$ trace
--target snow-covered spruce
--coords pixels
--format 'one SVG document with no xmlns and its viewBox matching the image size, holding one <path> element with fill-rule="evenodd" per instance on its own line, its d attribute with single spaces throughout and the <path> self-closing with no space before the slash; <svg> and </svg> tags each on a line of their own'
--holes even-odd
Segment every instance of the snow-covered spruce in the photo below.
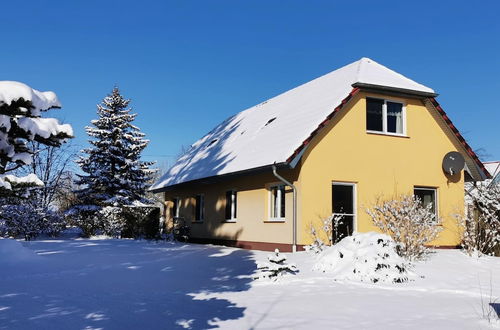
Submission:
<svg viewBox="0 0 500 330">
<path fill-rule="evenodd" d="M 32 150 L 28 144 L 29 141 L 36 141 L 44 145 L 53 146 L 58 146 L 73 135 L 71 126 L 67 124 L 60 124 L 56 118 L 42 118 L 42 113 L 50 109 L 62 107 L 54 92 L 40 92 L 20 82 L 8 81 L 0 81 L 0 194 L 6 195 L 6 191 L 10 191 L 18 185 L 40 184 L 38 179 L 31 176 L 20 178 L 7 174 L 22 166 L 32 163 L 32 155 L 38 150 Z"/>
<path fill-rule="evenodd" d="M 316 262 L 313 267 L 313 271 L 328 273 L 336 280 L 348 280 L 377 283 L 377 282 L 400 283 L 409 281 L 414 275 L 409 269 L 409 264 L 396 253 L 396 243 L 387 235 L 371 232 L 367 233 L 355 233 L 351 236 L 345 238 L 336 244 L 327 248 L 319 254 Z"/>
<path fill-rule="evenodd" d="M 97 107 L 98 119 L 91 121 L 93 127 L 85 127 L 90 138 L 91 147 L 83 150 L 84 155 L 77 161 L 85 175 L 80 175 L 77 184 L 83 188 L 76 192 L 80 203 L 72 210 L 71 214 L 80 213 L 86 213 L 85 217 L 79 217 L 79 221 L 84 221 L 87 216 L 91 222 L 95 222 L 95 217 L 87 213 L 92 212 L 97 212 L 106 207 L 116 207 L 121 208 L 135 203 L 152 204 L 146 197 L 147 187 L 155 171 L 149 168 L 153 163 L 140 160 L 141 153 L 149 142 L 137 126 L 132 124 L 136 116 L 129 107 L 130 100 L 124 99 L 119 90 L 116 86 L 110 95 L 106 96 Z M 114 235 L 117 223 L 115 217 L 110 218 L 96 214 L 99 219 L 97 228 L 93 225 L 86 227 L 85 233 L 92 235 L 96 229 L 112 230 L 108 234 Z M 110 219 L 114 223 L 104 223 Z"/>
<path fill-rule="evenodd" d="M 423 206 L 418 197 L 411 195 L 402 195 L 391 200 L 380 200 L 371 208 L 366 210 L 372 219 L 373 223 L 384 233 L 389 235 L 397 244 L 397 250 L 399 255 L 410 261 L 418 260 L 424 258 L 430 251 L 425 245 L 434 240 L 442 229 L 440 225 L 441 221 L 432 210 L 432 205 Z"/>
<path fill-rule="evenodd" d="M 257 279 L 266 279 L 277 280 L 285 275 L 289 274 L 294 275 L 298 272 L 298 270 L 295 264 L 290 264 L 286 262 L 286 256 L 280 253 L 278 249 L 276 249 L 273 254 L 267 256 L 269 262 L 259 263 L 257 265 L 257 273 L 254 278 Z"/>
</svg>

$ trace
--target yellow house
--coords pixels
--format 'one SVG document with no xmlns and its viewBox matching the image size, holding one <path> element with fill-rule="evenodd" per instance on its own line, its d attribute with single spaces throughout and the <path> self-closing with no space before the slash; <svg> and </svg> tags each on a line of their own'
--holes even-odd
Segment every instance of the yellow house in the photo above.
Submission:
<svg viewBox="0 0 500 330">
<path fill-rule="evenodd" d="M 459 231 L 453 215 L 463 211 L 464 199 L 464 180 L 484 180 L 488 175 L 483 165 L 446 115 L 435 99 L 437 95 L 433 90 L 367 58 L 357 61 L 293 89 L 228 118 L 195 143 L 150 190 L 164 194 L 166 222 L 171 225 L 174 218 L 183 220 L 191 226 L 192 241 L 208 242 L 255 249 L 279 249 L 283 251 L 293 251 L 311 243 L 310 225 L 335 213 L 343 214 L 346 220 L 343 230 L 363 232 L 377 230 L 366 211 L 379 198 L 389 198 L 402 194 L 414 194 L 433 205 L 433 209 L 442 220 L 443 231 L 433 245 L 451 247 L 460 244 Z M 446 173 L 442 167 L 443 157 L 450 151 L 458 151 L 465 158 L 465 169 L 452 175 Z"/>
</svg>

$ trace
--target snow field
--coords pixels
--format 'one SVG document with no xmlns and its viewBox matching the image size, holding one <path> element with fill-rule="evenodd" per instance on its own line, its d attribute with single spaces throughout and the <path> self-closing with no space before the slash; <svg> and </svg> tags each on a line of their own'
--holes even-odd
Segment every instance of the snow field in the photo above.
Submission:
<svg viewBox="0 0 500 330">
<path fill-rule="evenodd" d="M 413 271 L 419 276 L 413 281 L 405 283 L 379 283 L 333 280 L 335 274 L 313 271 L 313 265 L 318 261 L 305 251 L 294 254 L 284 253 L 288 262 L 296 264 L 300 272 L 278 281 L 253 281 L 257 262 L 267 260 L 268 252 L 204 245 L 108 239 L 67 239 L 24 242 L 0 239 L 0 257 L 3 261 L 10 257 L 14 262 L 0 265 L 0 329 L 202 329 L 213 328 L 238 329 L 493 329 L 500 324 L 489 323 L 481 316 L 481 304 L 500 296 L 500 258 L 489 257 L 471 258 L 457 250 L 438 250 L 427 261 L 417 263 Z M 31 256 L 23 260 L 18 258 L 18 254 Z"/>
</svg>

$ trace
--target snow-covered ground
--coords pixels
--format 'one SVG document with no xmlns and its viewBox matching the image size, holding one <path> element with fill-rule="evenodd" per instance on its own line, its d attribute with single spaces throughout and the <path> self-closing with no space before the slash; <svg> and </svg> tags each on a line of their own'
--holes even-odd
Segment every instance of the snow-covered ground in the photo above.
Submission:
<svg viewBox="0 0 500 330">
<path fill-rule="evenodd" d="M 500 323 L 490 324 L 483 317 L 482 308 L 489 308 L 490 299 L 500 298 L 500 258 L 487 257 L 471 258 L 456 250 L 438 250 L 427 262 L 418 264 L 414 271 L 423 278 L 405 284 L 372 284 L 356 282 L 335 282 L 326 275 L 312 271 L 313 259 L 305 253 L 287 254 L 288 260 L 297 264 L 300 274 L 277 282 L 253 281 L 251 276 L 255 270 L 255 262 L 265 260 L 268 253 L 205 245 L 125 240 L 99 239 L 90 240 L 78 239 L 43 240 L 27 242 L 0 239 L 0 329 L 164 329 L 183 328 L 202 329 L 220 327 L 228 329 L 484 329 L 499 327 Z"/>
</svg>

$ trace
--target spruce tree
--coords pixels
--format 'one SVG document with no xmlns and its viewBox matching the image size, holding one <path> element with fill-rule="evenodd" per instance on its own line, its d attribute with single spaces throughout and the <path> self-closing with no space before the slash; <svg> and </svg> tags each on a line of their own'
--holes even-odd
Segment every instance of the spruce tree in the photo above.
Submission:
<svg viewBox="0 0 500 330">
<path fill-rule="evenodd" d="M 98 119 L 91 121 L 92 126 L 86 127 L 87 134 L 92 138 L 88 141 L 92 146 L 81 151 L 85 154 L 77 162 L 85 174 L 78 176 L 77 185 L 83 188 L 76 192 L 80 202 L 74 211 L 83 215 L 82 221 L 92 222 L 86 233 L 91 235 L 96 228 L 104 228 L 106 219 L 98 219 L 104 214 L 108 214 L 110 210 L 102 212 L 106 208 L 117 208 L 122 210 L 124 206 L 143 204 L 151 204 L 146 195 L 148 183 L 151 179 L 155 171 L 149 168 L 153 163 L 140 160 L 141 153 L 149 142 L 137 126 L 132 124 L 137 115 L 132 113 L 129 106 L 130 100 L 124 98 L 116 86 L 110 95 L 106 96 L 101 103 L 97 105 Z M 101 211 L 101 216 L 95 214 Z"/>
</svg>

